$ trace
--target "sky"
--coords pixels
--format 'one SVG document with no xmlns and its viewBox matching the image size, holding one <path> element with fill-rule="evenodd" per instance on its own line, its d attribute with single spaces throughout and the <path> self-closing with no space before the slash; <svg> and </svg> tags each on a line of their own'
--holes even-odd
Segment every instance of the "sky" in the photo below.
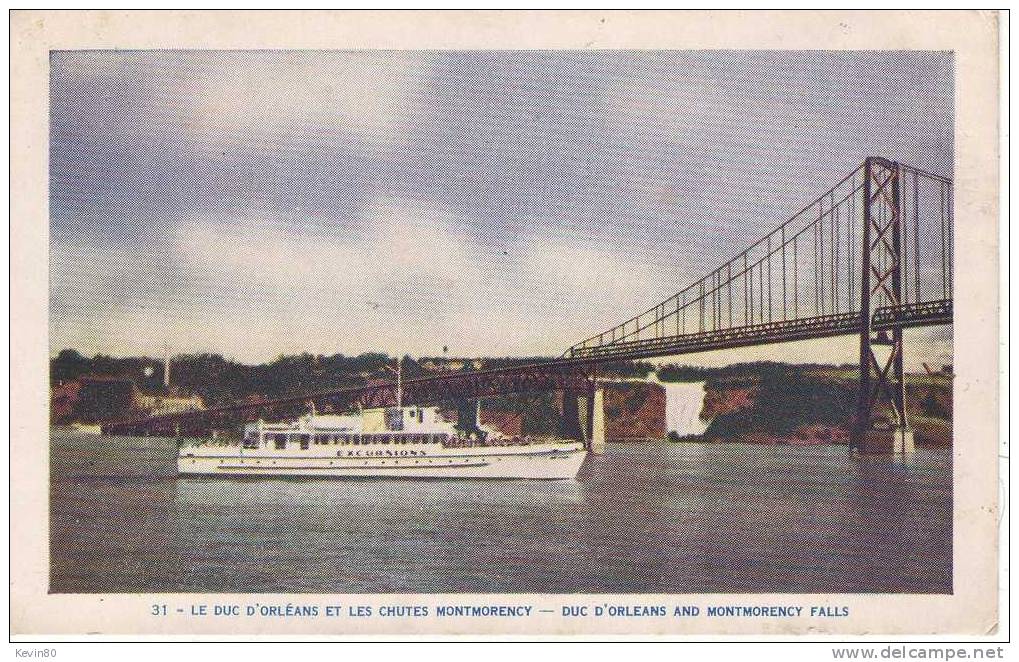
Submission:
<svg viewBox="0 0 1019 662">
<path fill-rule="evenodd" d="M 873 154 L 948 176 L 953 174 L 953 64 L 950 52 L 344 52 L 82 51 L 51 54 L 50 209 L 50 349 L 122 355 L 211 352 L 254 363 L 288 353 L 354 354 L 369 351 L 423 355 L 501 356 L 560 355 L 568 346 L 663 301 L 786 220 Z M 682 357 L 683 362 L 710 365 L 753 359 L 856 361 L 852 338 Z M 910 333 L 912 361 L 950 362 L 950 328 Z"/>
</svg>

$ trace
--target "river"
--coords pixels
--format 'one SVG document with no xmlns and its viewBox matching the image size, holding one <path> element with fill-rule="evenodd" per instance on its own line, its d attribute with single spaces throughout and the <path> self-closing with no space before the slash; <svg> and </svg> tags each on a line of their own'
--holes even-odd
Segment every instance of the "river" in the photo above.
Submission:
<svg viewBox="0 0 1019 662">
<path fill-rule="evenodd" d="M 338 593 L 435 592 L 621 592 L 885 592 L 944 593 L 952 591 L 952 507 L 950 449 L 921 450 L 909 467 L 881 459 L 852 459 L 844 446 L 797 447 L 691 443 L 610 444 L 604 456 L 589 458 L 578 481 L 398 481 L 177 479 L 173 439 L 91 437 L 54 433 L 51 442 L 51 592 L 313 592 Z"/>
</svg>

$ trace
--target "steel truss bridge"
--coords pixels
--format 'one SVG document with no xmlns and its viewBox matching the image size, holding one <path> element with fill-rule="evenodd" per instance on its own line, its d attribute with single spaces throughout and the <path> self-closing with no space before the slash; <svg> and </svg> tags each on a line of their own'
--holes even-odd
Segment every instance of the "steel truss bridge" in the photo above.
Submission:
<svg viewBox="0 0 1019 662">
<path fill-rule="evenodd" d="M 860 385 L 851 436 L 853 448 L 862 450 L 877 407 L 891 408 L 895 428 L 908 428 L 903 373 L 903 329 L 951 324 L 953 312 L 953 180 L 880 157 L 872 157 L 768 234 L 675 295 L 616 326 L 578 342 L 556 360 L 474 372 L 448 372 L 402 381 L 404 403 L 433 403 L 539 391 L 591 392 L 598 364 L 794 341 L 852 335 L 860 338 Z M 201 434 L 215 428 L 255 418 L 286 417 L 313 404 L 320 410 L 391 406 L 397 402 L 397 384 L 389 380 L 269 401 L 247 402 L 205 410 L 104 424 L 104 431 L 117 434 Z M 876 345 L 890 348 L 888 352 L 875 351 Z"/>
</svg>

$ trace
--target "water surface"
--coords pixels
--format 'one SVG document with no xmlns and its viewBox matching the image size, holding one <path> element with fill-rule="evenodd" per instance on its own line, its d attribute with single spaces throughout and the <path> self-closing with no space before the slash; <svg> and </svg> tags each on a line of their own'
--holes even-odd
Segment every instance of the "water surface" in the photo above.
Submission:
<svg viewBox="0 0 1019 662">
<path fill-rule="evenodd" d="M 609 445 L 607 455 L 588 459 L 578 481 L 442 481 L 176 478 L 174 441 L 163 439 L 86 437 L 55 433 L 51 440 L 51 592 L 540 592 L 696 592 L 952 592 L 950 450 L 921 450 L 911 467 L 880 459 L 852 459 L 843 445 L 811 447 L 658 443 Z"/>
</svg>

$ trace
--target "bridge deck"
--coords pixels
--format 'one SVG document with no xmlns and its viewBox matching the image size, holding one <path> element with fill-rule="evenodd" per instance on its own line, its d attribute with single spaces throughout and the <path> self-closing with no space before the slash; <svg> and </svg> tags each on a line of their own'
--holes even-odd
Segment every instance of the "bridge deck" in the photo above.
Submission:
<svg viewBox="0 0 1019 662">
<path fill-rule="evenodd" d="M 632 360 L 758 345 L 857 334 L 861 332 L 861 317 L 859 312 L 789 320 L 688 334 L 614 343 L 586 348 L 572 348 L 563 359 Z M 877 331 L 888 330 L 898 326 L 904 328 L 952 323 L 952 300 L 941 300 L 932 302 L 878 310 L 873 319 L 872 328 Z"/>
</svg>

